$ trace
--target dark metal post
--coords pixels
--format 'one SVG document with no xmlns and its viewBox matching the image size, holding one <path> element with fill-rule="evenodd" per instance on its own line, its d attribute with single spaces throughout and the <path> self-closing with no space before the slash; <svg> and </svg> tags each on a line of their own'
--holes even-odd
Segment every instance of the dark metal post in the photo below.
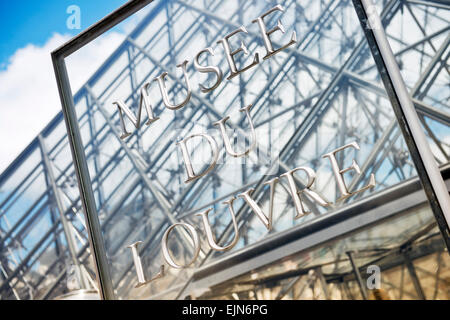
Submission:
<svg viewBox="0 0 450 320">
<path fill-rule="evenodd" d="M 52 57 L 56 78 L 69 139 L 75 169 L 79 183 L 80 197 L 83 205 L 87 229 L 90 242 L 90 248 L 95 262 L 98 285 L 100 297 L 107 300 L 115 299 L 105 248 L 102 237 L 101 228 L 96 207 L 95 198 L 93 192 L 79 127 L 75 110 L 69 81 L 65 64 L 63 57 L 59 57 L 52 53 Z"/>
<path fill-rule="evenodd" d="M 450 215 L 450 198 L 446 187 L 425 135 L 420 124 L 418 116 L 400 73 L 399 68 L 391 49 L 380 19 L 376 11 L 376 7 L 372 4 L 371 0 L 352 0 L 357 14 L 366 37 L 371 51 L 388 95 L 411 156 L 416 168 L 419 177 L 444 240 L 450 253 L 450 231 L 449 227 Z"/>
<path fill-rule="evenodd" d="M 323 274 L 322 269 L 323 268 L 319 267 L 315 269 L 315 272 L 320 282 L 324 295 L 327 300 L 330 300 L 330 295 L 328 289 L 326 280 Z"/>
<path fill-rule="evenodd" d="M 346 252 L 346 253 L 348 256 L 354 272 L 356 279 L 362 295 L 363 299 L 366 300 L 368 299 L 367 293 L 365 289 L 364 283 L 363 281 L 360 273 L 359 270 L 354 261 L 353 252 L 351 251 Z"/>
<path fill-rule="evenodd" d="M 69 223 L 66 218 L 62 200 L 59 193 L 52 167 L 45 144 L 45 142 L 41 134 L 38 137 L 39 142 L 42 152 L 42 156 L 52 190 L 54 199 L 56 203 L 58 210 L 60 214 L 60 218 L 70 255 L 75 269 L 76 275 L 80 289 L 87 289 L 87 280 L 82 269 L 81 263 L 79 261 L 77 255 L 77 250 L 73 232 L 70 227 Z"/>
<path fill-rule="evenodd" d="M 407 253 L 405 253 L 407 252 L 403 253 L 404 260 L 415 289 L 417 294 L 420 299 L 425 300 L 426 300 L 426 297 L 423 290 L 416 272 L 413 264 Z"/>
</svg>

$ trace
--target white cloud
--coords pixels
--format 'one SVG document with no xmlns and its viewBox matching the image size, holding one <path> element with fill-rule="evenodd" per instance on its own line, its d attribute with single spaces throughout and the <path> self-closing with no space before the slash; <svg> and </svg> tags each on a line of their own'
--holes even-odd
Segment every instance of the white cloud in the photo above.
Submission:
<svg viewBox="0 0 450 320">
<path fill-rule="evenodd" d="M 54 33 L 42 47 L 31 44 L 19 49 L 10 57 L 8 66 L 5 70 L 0 72 L 0 173 L 4 170 L 61 109 L 50 53 L 56 48 L 69 40 L 71 36 Z M 101 64 L 124 39 L 124 34 L 116 32 L 110 32 L 87 46 L 73 56 L 68 63 L 68 70 L 73 93 L 75 93 Z"/>
</svg>

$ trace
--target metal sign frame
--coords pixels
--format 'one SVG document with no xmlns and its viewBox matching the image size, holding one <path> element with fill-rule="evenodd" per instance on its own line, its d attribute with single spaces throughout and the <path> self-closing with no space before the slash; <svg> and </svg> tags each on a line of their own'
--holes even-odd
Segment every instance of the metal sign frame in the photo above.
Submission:
<svg viewBox="0 0 450 320">
<path fill-rule="evenodd" d="M 151 2 L 153 0 L 133 0 L 124 5 L 54 51 L 51 54 L 54 69 L 63 112 L 76 173 L 89 237 L 90 247 L 94 260 L 99 290 L 100 298 L 107 300 L 113 300 L 115 297 L 104 244 L 93 192 L 79 127 L 74 107 L 74 103 L 69 80 L 66 68 L 65 59 L 74 52 L 83 47 L 139 10 Z"/>
<path fill-rule="evenodd" d="M 388 41 L 379 16 L 371 0 L 352 0 L 361 25 L 363 29 L 368 43 L 390 101 L 418 174 L 420 180 L 448 250 L 450 251 L 450 197 L 421 125 L 420 121 L 411 99 Z"/>
</svg>

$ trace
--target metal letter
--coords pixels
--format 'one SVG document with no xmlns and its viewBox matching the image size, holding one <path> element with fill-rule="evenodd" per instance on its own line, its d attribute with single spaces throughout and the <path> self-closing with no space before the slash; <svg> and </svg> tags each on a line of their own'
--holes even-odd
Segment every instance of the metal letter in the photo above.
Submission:
<svg viewBox="0 0 450 320">
<path fill-rule="evenodd" d="M 366 186 L 358 190 L 353 192 L 349 192 L 346 187 L 344 179 L 342 175 L 346 172 L 351 170 L 355 170 L 358 174 L 362 174 L 359 166 L 353 158 L 352 161 L 352 165 L 349 167 L 341 170 L 337 162 L 335 155 L 336 153 L 345 149 L 349 147 L 352 147 L 359 150 L 360 148 L 357 142 L 352 142 L 333 151 L 322 156 L 324 158 L 328 157 L 330 160 L 332 168 L 334 174 L 339 188 L 341 193 L 341 197 L 337 201 L 345 199 L 349 197 L 354 194 L 361 192 L 374 187 L 376 183 L 375 181 L 375 177 L 373 173 L 370 175 L 369 184 Z"/>
<path fill-rule="evenodd" d="M 220 84 L 222 80 L 223 76 L 222 72 L 220 68 L 216 66 L 207 66 L 205 67 L 200 65 L 198 61 L 200 55 L 205 52 L 209 52 L 212 55 L 214 55 L 213 48 L 212 50 L 211 46 L 200 51 L 196 56 L 194 60 L 194 66 L 199 72 L 204 73 L 212 72 L 216 74 L 217 78 L 216 82 L 212 87 L 208 88 L 207 88 L 201 84 L 199 84 L 199 86 L 202 92 L 205 93 L 209 92 L 217 88 Z"/>
<path fill-rule="evenodd" d="M 322 206 L 327 207 L 331 205 L 331 203 L 322 198 L 318 193 L 310 189 L 315 180 L 316 176 L 314 170 L 308 167 L 298 167 L 280 175 L 287 178 L 290 192 L 293 199 L 297 214 L 294 219 L 297 219 L 311 212 L 304 209 L 303 203 L 300 197 L 300 194 L 303 193 L 307 194 L 310 198 Z M 298 191 L 294 178 L 293 174 L 299 170 L 304 171 L 307 175 L 308 181 L 304 189 Z"/>
<path fill-rule="evenodd" d="M 132 134 L 127 131 L 124 120 L 123 116 L 123 112 L 138 130 L 140 127 L 142 110 L 142 106 L 144 106 L 146 111 L 149 118 L 145 124 L 149 125 L 161 118 L 155 117 L 153 111 L 152 106 L 150 100 L 148 96 L 148 92 L 147 90 L 150 84 L 151 83 L 145 83 L 140 92 L 140 99 L 138 112 L 136 118 L 128 106 L 121 100 L 114 101 L 113 103 L 118 107 L 121 124 L 123 132 L 119 138 L 124 139 Z"/>
<path fill-rule="evenodd" d="M 164 276 L 165 276 L 164 269 L 164 265 L 160 265 L 160 271 L 156 276 L 149 280 L 146 280 L 143 270 L 141 259 L 139 255 L 137 247 L 143 241 L 138 241 L 128 246 L 128 248 L 131 248 L 133 257 L 134 264 L 136 269 L 138 280 L 138 282 L 135 287 L 136 288 L 143 286 L 155 280 Z"/>
<path fill-rule="evenodd" d="M 245 112 L 250 124 L 252 137 L 252 143 L 250 147 L 245 151 L 241 153 L 237 153 L 233 151 L 230 140 L 226 134 L 226 130 L 225 123 L 230 117 L 228 116 L 212 124 L 219 127 L 224 142 L 227 153 L 234 157 L 241 157 L 247 155 L 256 145 L 256 134 L 251 117 L 250 116 L 249 111 L 252 106 L 251 104 L 246 107 L 239 110 L 241 112 L 245 111 Z"/>
<path fill-rule="evenodd" d="M 215 239 L 212 229 L 208 220 L 208 215 L 212 208 L 210 208 L 201 213 L 197 213 L 196 216 L 202 216 L 202 221 L 204 225 L 207 238 L 209 244 L 212 249 L 218 251 L 226 251 L 230 249 L 235 246 L 239 238 L 239 231 L 235 216 L 235 213 L 233 207 L 233 202 L 235 199 L 233 196 L 232 198 L 222 203 L 228 204 L 232 220 L 234 231 L 234 237 L 232 242 L 226 246 L 223 247 L 218 245 Z"/>
<path fill-rule="evenodd" d="M 195 180 L 201 177 L 206 174 L 214 168 L 218 159 L 219 153 L 217 144 L 213 137 L 207 134 L 203 133 L 199 133 L 197 134 L 193 134 L 182 140 L 176 143 L 180 146 L 188 177 L 185 183 Z M 194 172 L 190 158 L 189 153 L 187 149 L 186 142 L 187 140 L 197 136 L 205 138 L 208 142 L 212 150 L 213 156 L 213 160 L 210 164 L 208 168 L 207 168 L 201 173 L 197 175 Z"/>
<path fill-rule="evenodd" d="M 167 263 L 174 268 L 179 269 L 185 268 L 190 266 L 195 261 L 198 256 L 200 249 L 199 235 L 193 226 L 189 224 L 185 223 L 177 223 L 170 226 L 166 231 L 163 236 L 162 241 L 162 250 L 163 256 Z M 194 255 L 190 262 L 184 265 L 185 266 L 177 264 L 171 256 L 169 252 L 167 244 L 169 232 L 173 229 L 178 225 L 186 228 L 190 234 L 193 239 Z"/>
<path fill-rule="evenodd" d="M 228 81 L 233 78 L 239 74 L 249 69 L 255 65 L 259 63 L 259 54 L 257 53 L 255 54 L 253 62 L 249 65 L 242 69 L 238 70 L 237 69 L 233 56 L 242 51 L 247 55 L 249 54 L 247 48 L 242 40 L 240 48 L 235 50 L 236 51 L 231 51 L 230 45 L 228 41 L 232 36 L 240 32 L 248 33 L 244 26 L 242 26 L 235 30 L 218 41 L 216 43 L 222 43 L 225 53 L 226 58 L 230 68 L 230 76 L 227 77 Z"/>
<path fill-rule="evenodd" d="M 274 178 L 264 183 L 264 185 L 270 185 L 270 193 L 269 212 L 269 216 L 266 216 L 262 210 L 259 206 L 250 196 L 254 190 L 253 187 L 245 192 L 238 195 L 238 197 L 243 198 L 269 231 L 272 229 L 272 216 L 273 212 L 274 194 L 276 183 L 278 182 L 278 178 Z"/>
<path fill-rule="evenodd" d="M 280 31 L 285 34 L 285 30 L 279 19 L 277 22 L 277 26 L 267 32 L 266 26 L 264 22 L 264 17 L 276 11 L 280 11 L 284 12 L 284 8 L 280 5 L 276 6 L 260 16 L 256 19 L 251 22 L 253 23 L 257 22 L 262 34 L 262 36 L 267 53 L 263 58 L 265 60 L 288 47 L 293 44 L 297 42 L 296 37 L 296 33 L 297 32 L 293 31 L 290 42 L 278 49 L 274 50 L 273 45 L 269 36 L 276 31 Z"/>
<path fill-rule="evenodd" d="M 157 77 L 153 80 L 158 82 L 162 98 L 163 101 L 166 107 L 171 110 L 177 110 L 181 108 L 186 105 L 189 101 L 191 96 L 191 89 L 189 79 L 187 73 L 186 66 L 188 62 L 188 60 L 184 60 L 182 63 L 177 65 L 177 67 L 181 67 L 182 69 L 186 84 L 187 90 L 187 94 L 185 100 L 180 103 L 176 105 L 171 104 L 167 91 L 164 80 L 165 78 L 168 74 L 167 72 L 163 72 L 160 76 Z"/>
</svg>

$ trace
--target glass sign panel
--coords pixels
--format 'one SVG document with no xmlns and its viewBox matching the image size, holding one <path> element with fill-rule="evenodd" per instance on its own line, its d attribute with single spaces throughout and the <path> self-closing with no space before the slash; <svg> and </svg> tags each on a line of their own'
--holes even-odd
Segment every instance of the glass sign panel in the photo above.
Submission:
<svg viewBox="0 0 450 320">
<path fill-rule="evenodd" d="M 69 80 L 77 57 L 114 34 L 123 35 L 123 41 L 74 97 L 76 111 L 115 296 L 120 299 L 169 299 L 202 296 L 209 286 L 194 286 L 197 270 L 243 255 L 247 250 L 305 225 L 313 226 L 334 214 L 364 203 L 417 177 L 417 173 L 371 53 L 352 2 L 328 0 L 318 1 L 182 1 L 154 1 L 98 38 L 66 58 Z M 379 13 L 437 161 L 442 166 L 448 164 L 450 150 L 448 142 L 450 116 L 444 90 L 438 90 L 448 79 L 447 65 L 436 66 L 449 45 L 443 29 L 448 28 L 444 21 L 448 11 L 438 8 L 426 13 L 417 5 L 394 1 L 377 1 L 373 9 Z M 425 25 L 417 15 L 429 17 Z M 402 31 L 415 23 L 415 31 Z M 427 207 L 425 197 L 417 206 Z M 242 275 L 236 267 L 233 276 Z M 376 206 L 383 204 L 379 196 Z M 433 216 L 428 209 L 424 215 Z"/>
</svg>

